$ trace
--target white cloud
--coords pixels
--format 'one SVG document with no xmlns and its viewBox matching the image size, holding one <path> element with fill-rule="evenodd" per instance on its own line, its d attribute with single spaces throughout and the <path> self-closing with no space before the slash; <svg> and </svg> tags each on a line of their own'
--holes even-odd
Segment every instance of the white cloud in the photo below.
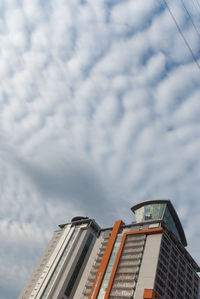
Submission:
<svg viewBox="0 0 200 299">
<path fill-rule="evenodd" d="M 170 76 L 167 76 L 158 86 L 156 94 L 157 100 L 157 111 L 161 113 L 165 113 L 166 111 L 173 112 L 178 109 L 183 101 L 188 101 L 188 97 L 190 97 L 191 93 L 195 92 L 195 91 L 199 90 L 198 69 L 193 68 L 195 67 L 194 62 L 193 64 L 189 64 L 177 67 L 176 69 L 170 72 Z"/>
</svg>

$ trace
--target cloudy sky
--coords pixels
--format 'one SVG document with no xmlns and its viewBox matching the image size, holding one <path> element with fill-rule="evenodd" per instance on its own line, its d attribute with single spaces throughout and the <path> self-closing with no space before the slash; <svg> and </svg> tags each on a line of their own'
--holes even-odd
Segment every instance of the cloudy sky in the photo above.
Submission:
<svg viewBox="0 0 200 299">
<path fill-rule="evenodd" d="M 121 219 L 128 223 L 134 219 L 129 209 L 133 205 L 142 200 L 157 198 L 170 198 L 178 212 L 189 244 L 188 249 L 200 264 L 199 202 L 200 190 L 200 69 L 194 59 L 200 59 L 200 0 L 167 0 L 170 9 L 190 48 L 185 43 L 163 0 L 0 0 L 0 198 L 1 202 L 0 217 L 0 299 L 15 299 L 19 293 L 57 225 L 70 221 L 73 216 L 82 215 L 94 218 L 102 226 L 112 225 L 114 220 Z"/>
</svg>

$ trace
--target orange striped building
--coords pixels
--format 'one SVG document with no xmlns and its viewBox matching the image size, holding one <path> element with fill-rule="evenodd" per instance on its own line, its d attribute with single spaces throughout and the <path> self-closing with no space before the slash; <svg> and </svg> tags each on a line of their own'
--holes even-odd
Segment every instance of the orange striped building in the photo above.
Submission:
<svg viewBox="0 0 200 299">
<path fill-rule="evenodd" d="M 59 230 L 54 232 L 53 237 L 18 299 L 65 299 L 69 298 L 82 299 L 105 299 L 109 298 L 122 299 L 198 299 L 199 285 L 199 267 L 185 248 L 187 244 L 183 229 L 177 214 L 170 200 L 152 200 L 139 203 L 131 208 L 137 221 L 127 225 L 121 220 L 116 221 L 112 227 L 101 229 L 94 220 L 86 217 L 74 217 L 71 223 L 61 224 Z"/>
</svg>

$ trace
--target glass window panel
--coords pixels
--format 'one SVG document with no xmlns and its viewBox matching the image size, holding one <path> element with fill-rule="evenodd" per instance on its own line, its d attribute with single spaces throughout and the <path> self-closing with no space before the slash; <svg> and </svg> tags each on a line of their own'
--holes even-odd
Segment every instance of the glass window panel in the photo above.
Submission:
<svg viewBox="0 0 200 299">
<path fill-rule="evenodd" d="M 171 231 L 176 235 L 179 240 L 180 242 L 181 240 L 181 239 L 177 229 L 174 221 L 170 213 L 168 207 L 165 212 L 164 219 L 165 222 Z"/>
<path fill-rule="evenodd" d="M 166 204 L 158 203 L 160 204 L 152 204 L 144 206 L 135 211 L 136 222 L 143 222 L 153 220 L 158 220 L 163 218 L 164 211 L 166 206 Z"/>
<path fill-rule="evenodd" d="M 67 287 L 65 291 L 65 295 L 68 297 L 69 297 L 73 288 L 77 278 L 82 266 L 86 256 L 91 244 L 94 237 L 91 233 L 90 233 L 85 244 L 83 249 L 80 255 L 76 265 L 69 282 Z"/>
<path fill-rule="evenodd" d="M 106 291 L 109 281 L 114 265 L 118 251 L 121 242 L 122 236 L 123 235 L 118 235 L 115 242 L 111 255 L 110 259 L 109 260 L 103 280 L 102 284 L 101 285 L 97 299 L 103 299 L 105 295 Z"/>
</svg>

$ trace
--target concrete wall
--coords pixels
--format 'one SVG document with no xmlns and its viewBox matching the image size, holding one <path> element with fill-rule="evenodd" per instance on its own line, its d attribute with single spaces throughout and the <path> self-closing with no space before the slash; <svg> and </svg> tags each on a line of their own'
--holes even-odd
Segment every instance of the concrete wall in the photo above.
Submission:
<svg viewBox="0 0 200 299">
<path fill-rule="evenodd" d="M 35 287 L 35 286 L 51 257 L 64 231 L 65 230 L 59 230 L 54 232 L 52 238 L 49 243 L 47 247 L 39 260 L 29 279 L 25 285 L 21 293 L 18 298 L 19 299 L 26 299 L 30 297 L 30 295 Z"/>
<path fill-rule="evenodd" d="M 146 243 L 145 246 L 141 265 L 135 293 L 135 299 L 139 299 L 143 298 L 144 289 L 152 289 L 154 288 L 154 284 L 156 273 L 157 266 L 159 255 L 160 247 L 162 236 L 162 234 L 156 234 L 154 235 L 147 235 Z"/>
</svg>

